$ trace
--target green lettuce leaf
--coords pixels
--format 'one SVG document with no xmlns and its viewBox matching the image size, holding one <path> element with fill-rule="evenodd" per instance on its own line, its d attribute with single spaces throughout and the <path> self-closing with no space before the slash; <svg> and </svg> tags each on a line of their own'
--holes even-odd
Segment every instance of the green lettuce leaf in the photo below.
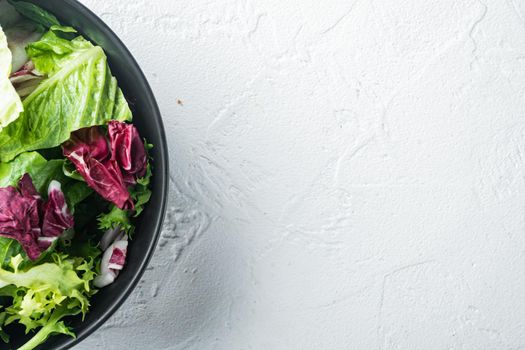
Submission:
<svg viewBox="0 0 525 350">
<path fill-rule="evenodd" d="M 17 185 L 19 179 L 26 173 L 31 172 L 38 172 L 47 162 L 39 153 L 35 152 L 28 152 L 19 155 L 19 156 L 10 162 L 6 163 L 0 163 L 0 187 L 15 186 Z"/>
<path fill-rule="evenodd" d="M 21 246 L 16 240 L 3 237 L 0 237 L 0 268 L 7 268 L 9 265 L 12 257 L 16 256 L 19 254 L 25 254 Z"/>
<path fill-rule="evenodd" d="M 23 109 L 22 102 L 15 89 L 9 80 L 11 72 L 12 55 L 7 44 L 7 39 L 0 25 L 0 131 L 18 118 Z"/>
<path fill-rule="evenodd" d="M 111 74 L 104 51 L 99 47 L 92 44 L 80 36 L 70 40 L 66 38 L 74 29 L 54 26 L 40 40 L 29 45 L 27 51 L 37 68 L 48 76 L 23 102 L 25 111 L 20 114 L 19 118 L 0 131 L 0 161 L 5 162 L 12 159 L 22 152 L 55 147 L 67 140 L 72 131 L 89 126 L 106 124 L 110 119 L 123 120 L 131 120 L 131 112 L 122 92 L 117 86 L 117 81 Z"/>
<path fill-rule="evenodd" d="M 76 30 L 70 27 L 53 26 L 50 31 L 43 35 L 41 39 L 28 45 L 27 49 L 27 53 L 34 63 L 37 70 L 41 73 L 51 76 L 55 74 L 72 63 L 74 65 L 76 60 L 88 50 L 95 47 L 90 42 L 79 36 L 70 40 L 63 37 L 66 33 L 76 33 Z"/>
<path fill-rule="evenodd" d="M 60 24 L 56 17 L 48 12 L 37 6 L 31 3 L 22 1 L 18 1 L 8 0 L 8 1 L 16 10 L 20 14 L 30 20 L 40 25 L 45 28 L 49 28 L 55 25 L 60 25 Z"/>
</svg>

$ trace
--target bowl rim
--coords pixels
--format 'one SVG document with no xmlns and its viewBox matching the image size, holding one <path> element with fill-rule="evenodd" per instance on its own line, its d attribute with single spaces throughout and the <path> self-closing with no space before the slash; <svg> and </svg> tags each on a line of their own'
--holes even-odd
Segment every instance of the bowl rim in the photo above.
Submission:
<svg viewBox="0 0 525 350">
<path fill-rule="evenodd" d="M 156 144 L 157 154 L 155 159 L 155 163 L 163 165 L 163 172 L 155 172 L 155 176 L 162 177 L 159 184 L 160 192 L 156 195 L 160 196 L 160 211 L 156 219 L 154 226 L 154 235 L 146 248 L 145 258 L 140 263 L 138 268 L 134 270 L 127 283 L 119 294 L 115 296 L 111 306 L 104 310 L 98 318 L 81 329 L 75 330 L 76 338 L 67 338 L 62 342 L 53 348 L 53 350 L 64 350 L 69 349 L 78 344 L 92 334 L 106 322 L 122 305 L 127 299 L 136 287 L 152 258 L 158 242 L 165 217 L 169 188 L 169 162 L 167 142 L 163 122 L 159 108 L 150 85 L 142 70 L 134 57 L 122 41 L 106 23 L 86 6 L 76 0 L 62 0 L 63 4 L 76 9 L 90 22 L 108 38 L 117 49 L 125 54 L 130 65 L 138 76 L 136 78 L 144 82 L 145 98 L 150 100 L 152 109 L 152 114 L 156 120 L 158 125 L 158 133 L 160 137 L 160 144 Z"/>
</svg>

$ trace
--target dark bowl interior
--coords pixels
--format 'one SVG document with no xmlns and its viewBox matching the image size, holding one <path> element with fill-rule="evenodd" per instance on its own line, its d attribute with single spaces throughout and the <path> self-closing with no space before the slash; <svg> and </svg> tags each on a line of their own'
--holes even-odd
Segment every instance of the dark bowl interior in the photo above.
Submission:
<svg viewBox="0 0 525 350">
<path fill-rule="evenodd" d="M 154 251 L 160 233 L 165 211 L 168 188 L 168 166 L 167 145 L 160 112 L 148 83 L 133 57 L 116 35 L 94 14 L 75 0 L 25 0 L 33 3 L 53 13 L 63 24 L 73 26 L 88 39 L 105 49 L 111 69 L 130 104 L 134 114 L 134 122 L 142 136 L 155 146 L 150 153 L 153 158 L 152 198 L 136 222 L 136 231 L 128 249 L 128 262 L 115 283 L 103 289 L 91 299 L 91 309 L 83 322 L 80 318 L 71 318 L 66 320 L 77 335 L 76 339 L 60 335 L 52 337 L 38 349 L 54 350 L 71 348 L 98 328 L 114 313 L 130 294 L 140 279 Z M 15 349 L 30 338 L 23 334 L 23 329 L 17 328 L 15 334 L 11 333 L 11 341 L 9 348 Z M 0 343 L 1 349 L 5 346 Z"/>
</svg>

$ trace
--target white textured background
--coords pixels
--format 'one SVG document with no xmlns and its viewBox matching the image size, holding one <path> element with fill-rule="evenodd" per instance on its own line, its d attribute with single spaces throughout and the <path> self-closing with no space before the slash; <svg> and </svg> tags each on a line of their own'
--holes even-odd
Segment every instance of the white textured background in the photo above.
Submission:
<svg viewBox="0 0 525 350">
<path fill-rule="evenodd" d="M 139 61 L 151 83 L 163 113 L 171 151 L 171 203 L 160 244 L 143 281 L 119 312 L 103 327 L 74 350 L 281 349 L 434 349 L 511 350 L 525 349 L 525 0 L 324 0 L 134 0 L 130 1 L 82 0 L 115 30 Z"/>
</svg>

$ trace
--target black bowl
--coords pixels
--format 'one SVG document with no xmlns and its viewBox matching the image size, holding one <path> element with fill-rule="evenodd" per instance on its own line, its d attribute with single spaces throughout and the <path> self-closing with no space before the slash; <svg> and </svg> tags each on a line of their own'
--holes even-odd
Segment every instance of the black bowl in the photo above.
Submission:
<svg viewBox="0 0 525 350">
<path fill-rule="evenodd" d="M 63 24 L 73 26 L 85 37 L 104 49 L 108 57 L 110 67 L 131 106 L 134 116 L 134 123 L 138 128 L 141 135 L 154 145 L 151 154 L 153 159 L 152 198 L 136 223 L 136 231 L 128 249 L 128 262 L 114 284 L 104 288 L 92 298 L 90 310 L 83 322 L 80 318 L 65 319 L 67 323 L 72 326 L 77 339 L 60 335 L 51 337 L 39 350 L 52 350 L 67 349 L 78 343 L 96 330 L 117 310 L 130 294 L 141 278 L 152 256 L 159 237 L 164 216 L 168 190 L 168 160 L 167 145 L 161 115 L 150 87 L 146 79 L 135 60 L 125 46 L 106 24 L 84 6 L 74 0 L 25 0 L 33 3 L 53 13 Z M 23 334 L 23 329 L 19 329 L 20 333 L 11 335 L 9 347 L 15 349 L 30 338 Z M 5 346 L 0 343 L 0 349 Z"/>
</svg>

